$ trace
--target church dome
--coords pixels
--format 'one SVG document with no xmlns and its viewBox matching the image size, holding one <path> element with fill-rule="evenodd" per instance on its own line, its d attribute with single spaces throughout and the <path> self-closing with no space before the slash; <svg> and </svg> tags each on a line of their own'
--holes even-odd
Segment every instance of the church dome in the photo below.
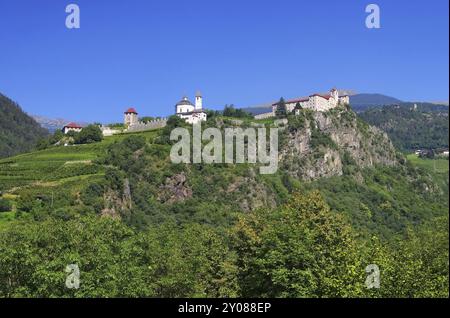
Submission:
<svg viewBox="0 0 450 318">
<path fill-rule="evenodd" d="M 192 104 L 193 103 L 189 101 L 187 97 L 182 97 L 184 98 L 175 105 L 177 106 L 182 105 L 186 105 L 195 106 Z"/>
</svg>

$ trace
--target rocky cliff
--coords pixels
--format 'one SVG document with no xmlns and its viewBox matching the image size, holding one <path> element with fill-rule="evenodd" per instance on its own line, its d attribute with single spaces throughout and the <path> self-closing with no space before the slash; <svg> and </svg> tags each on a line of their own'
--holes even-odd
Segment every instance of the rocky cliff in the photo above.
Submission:
<svg viewBox="0 0 450 318">
<path fill-rule="evenodd" d="M 398 161 L 398 156 L 387 134 L 376 128 L 368 125 L 356 116 L 354 112 L 347 108 L 339 107 L 326 112 L 312 112 L 304 109 L 298 116 L 289 118 L 289 124 L 284 133 L 282 146 L 280 151 L 281 169 L 285 169 L 290 175 L 303 180 L 309 180 L 343 174 L 345 167 L 351 165 L 363 168 L 379 164 L 384 165 L 395 165 Z"/>
</svg>

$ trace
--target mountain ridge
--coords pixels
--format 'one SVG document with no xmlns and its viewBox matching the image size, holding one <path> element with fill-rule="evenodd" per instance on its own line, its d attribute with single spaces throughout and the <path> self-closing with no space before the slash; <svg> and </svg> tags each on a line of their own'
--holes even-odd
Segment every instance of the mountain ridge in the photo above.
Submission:
<svg viewBox="0 0 450 318">
<path fill-rule="evenodd" d="M 24 152 L 30 151 L 35 146 L 39 139 L 48 135 L 48 132 L 37 123 L 34 119 L 24 112 L 20 106 L 9 98 L 0 93 L 0 158 L 12 156 Z"/>
</svg>

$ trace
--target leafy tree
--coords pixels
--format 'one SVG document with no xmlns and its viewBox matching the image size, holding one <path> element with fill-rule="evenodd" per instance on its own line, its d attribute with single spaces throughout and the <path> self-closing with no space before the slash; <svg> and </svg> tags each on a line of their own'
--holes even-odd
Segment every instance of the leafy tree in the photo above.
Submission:
<svg viewBox="0 0 450 318">
<path fill-rule="evenodd" d="M 168 118 L 166 126 L 163 129 L 161 135 L 158 140 L 160 144 L 171 144 L 170 137 L 172 130 L 178 127 L 182 127 L 186 126 L 185 120 L 176 115 L 173 115 Z"/>
<path fill-rule="evenodd" d="M 241 288 L 244 297 L 349 297 L 361 295 L 363 281 L 362 277 L 363 273 L 357 252 L 357 245 L 351 228 L 340 215 L 332 213 L 317 191 L 303 196 L 299 194 L 294 196 L 291 201 L 273 213 L 264 210 L 241 217 L 234 231 L 234 245 L 238 253 Z"/>
<path fill-rule="evenodd" d="M 380 271 L 380 289 L 365 289 L 366 296 L 374 297 L 407 298 L 417 297 L 422 298 L 435 297 L 448 298 L 449 294 L 448 280 L 449 276 L 448 251 L 449 244 L 448 227 L 448 216 L 438 218 L 429 223 L 422 225 L 418 231 L 409 231 L 407 239 L 399 238 L 391 243 L 382 242 L 374 236 L 370 243 L 362 250 L 365 255 L 365 264 L 376 264 Z"/>
<path fill-rule="evenodd" d="M 101 141 L 103 139 L 103 135 L 101 130 L 98 126 L 94 125 L 90 125 L 88 126 L 83 128 L 78 134 L 74 136 L 75 143 L 78 144 L 85 144 L 97 142 Z"/>
<path fill-rule="evenodd" d="M 237 109 L 233 106 L 235 105 L 225 105 L 223 112 L 223 116 L 229 117 L 242 118 L 252 118 L 251 114 L 241 109 Z"/>
<path fill-rule="evenodd" d="M 206 227 L 198 225 L 189 225 L 184 228 L 179 228 L 171 224 L 151 228 L 144 232 L 136 232 L 126 226 L 119 220 L 86 216 L 66 221 L 53 219 L 37 223 L 16 223 L 0 234 L 0 297 L 207 297 L 234 297 L 238 295 L 235 259 L 220 235 Z M 68 264 L 76 264 L 80 271 L 80 285 L 78 289 L 66 289 L 65 282 L 68 275 L 65 271 Z"/>
</svg>

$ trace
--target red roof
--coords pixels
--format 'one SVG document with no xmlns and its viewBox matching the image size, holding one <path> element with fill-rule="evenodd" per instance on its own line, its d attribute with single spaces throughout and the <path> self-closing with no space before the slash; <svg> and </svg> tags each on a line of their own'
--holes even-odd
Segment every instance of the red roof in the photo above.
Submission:
<svg viewBox="0 0 450 318">
<path fill-rule="evenodd" d="M 304 102 L 309 100 L 309 98 L 307 97 L 301 97 L 303 98 L 299 98 L 288 100 L 286 100 L 285 103 L 288 104 L 300 102 Z M 277 103 L 273 103 L 272 106 L 278 105 L 279 102 L 275 102 Z"/>
<path fill-rule="evenodd" d="M 309 98 L 307 97 L 302 98 L 294 99 L 286 101 L 286 103 L 293 103 L 302 102 L 309 101 Z"/>
<path fill-rule="evenodd" d="M 317 96 L 328 100 L 332 97 L 329 94 L 325 95 L 317 93 L 316 93 L 314 94 L 313 94 L 308 97 L 303 97 L 295 99 L 293 99 L 285 101 L 286 104 L 301 102 L 304 102 L 309 100 L 309 97 L 312 97 Z M 279 102 L 276 102 L 271 105 L 274 106 L 278 105 Z M 343 96 L 338 96 L 340 97 L 344 97 L 349 95 L 341 95 Z M 333 90 L 335 90 L 334 88 Z"/>
<path fill-rule="evenodd" d="M 79 125 L 73 122 L 70 122 L 70 123 L 64 126 L 64 128 L 73 128 L 79 129 L 83 128 Z"/>
<path fill-rule="evenodd" d="M 309 96 L 316 96 L 321 97 L 328 100 L 329 99 L 332 97 L 329 95 L 325 95 L 317 94 L 317 93 Z"/>
<path fill-rule="evenodd" d="M 132 107 L 130 108 L 125 111 L 125 114 L 130 113 L 138 114 L 136 110 Z"/>
</svg>

